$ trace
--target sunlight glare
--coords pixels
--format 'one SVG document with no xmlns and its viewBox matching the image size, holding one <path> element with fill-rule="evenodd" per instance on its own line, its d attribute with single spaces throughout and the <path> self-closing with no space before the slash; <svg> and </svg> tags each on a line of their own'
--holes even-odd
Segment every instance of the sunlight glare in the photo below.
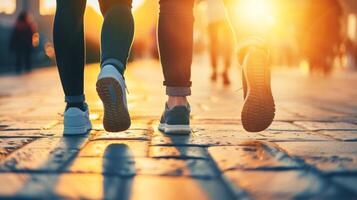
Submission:
<svg viewBox="0 0 357 200">
<path fill-rule="evenodd" d="M 14 12 L 16 9 L 16 1 L 14 0 L 1 0 L 0 9 L 0 13 L 10 14 Z"/>
<path fill-rule="evenodd" d="M 264 0 L 244 0 L 242 1 L 236 5 L 237 14 L 240 18 L 248 23 L 253 23 L 257 25 L 264 23 L 266 25 L 273 25 L 275 21 L 273 14 L 272 8 L 268 1 Z"/>
</svg>

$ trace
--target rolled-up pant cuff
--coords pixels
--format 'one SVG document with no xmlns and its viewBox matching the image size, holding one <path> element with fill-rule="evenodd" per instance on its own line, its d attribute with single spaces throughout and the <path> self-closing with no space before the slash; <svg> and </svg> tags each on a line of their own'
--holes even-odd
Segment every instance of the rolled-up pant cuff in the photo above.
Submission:
<svg viewBox="0 0 357 200">
<path fill-rule="evenodd" d="M 106 59 L 102 59 L 101 66 L 102 69 L 105 65 L 113 65 L 123 76 L 125 69 L 125 67 L 123 63 L 117 59 L 113 58 L 110 58 Z"/>
<path fill-rule="evenodd" d="M 74 96 L 65 96 L 65 102 L 68 103 L 80 103 L 85 102 L 85 95 L 76 95 Z"/>
<path fill-rule="evenodd" d="M 171 96 L 187 96 L 191 95 L 191 88 L 189 87 L 176 87 L 166 86 L 166 95 Z"/>
</svg>

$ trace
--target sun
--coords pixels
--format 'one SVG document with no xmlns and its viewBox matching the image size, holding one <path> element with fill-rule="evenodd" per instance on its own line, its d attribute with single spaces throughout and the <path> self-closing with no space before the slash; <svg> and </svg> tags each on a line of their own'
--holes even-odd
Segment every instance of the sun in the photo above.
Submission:
<svg viewBox="0 0 357 200">
<path fill-rule="evenodd" d="M 263 23 L 268 24 L 270 25 L 274 23 L 274 20 L 272 6 L 270 1 L 264 0 L 245 0 L 236 4 L 236 11 L 237 17 L 238 17 L 245 21 L 259 25 Z"/>
</svg>

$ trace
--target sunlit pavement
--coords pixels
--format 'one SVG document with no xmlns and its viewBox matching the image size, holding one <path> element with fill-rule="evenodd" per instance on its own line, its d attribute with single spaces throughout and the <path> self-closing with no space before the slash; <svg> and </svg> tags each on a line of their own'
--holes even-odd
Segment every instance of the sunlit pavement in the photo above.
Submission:
<svg viewBox="0 0 357 200">
<path fill-rule="evenodd" d="M 57 198 L 94 199 L 216 199 L 220 200 L 241 198 L 264 199 L 314 198 L 321 199 L 352 199 L 357 197 L 357 72 L 337 72 L 328 78 L 304 75 L 297 69 L 275 69 L 273 75 L 273 85 L 277 108 L 276 118 L 269 130 L 259 133 L 248 133 L 243 130 L 240 121 L 240 111 L 243 104 L 239 70 L 232 68 L 231 78 L 235 80 L 230 87 L 223 87 L 220 79 L 217 83 L 210 83 L 207 63 L 195 60 L 193 70 L 193 94 L 190 98 L 192 109 L 192 123 L 193 133 L 189 136 L 168 136 L 157 131 L 158 120 L 164 107 L 165 98 L 161 70 L 157 61 L 138 61 L 130 65 L 126 75 L 129 93 L 129 105 L 133 122 L 130 130 L 116 133 L 107 133 L 102 129 L 102 107 L 95 91 L 95 83 L 99 65 L 88 65 L 86 73 L 86 95 L 90 108 L 92 121 L 94 128 L 88 136 L 70 137 L 62 137 L 62 124 L 61 115 L 64 109 L 63 96 L 56 68 L 39 69 L 29 75 L 0 77 L 0 197 L 53 199 Z"/>
</svg>

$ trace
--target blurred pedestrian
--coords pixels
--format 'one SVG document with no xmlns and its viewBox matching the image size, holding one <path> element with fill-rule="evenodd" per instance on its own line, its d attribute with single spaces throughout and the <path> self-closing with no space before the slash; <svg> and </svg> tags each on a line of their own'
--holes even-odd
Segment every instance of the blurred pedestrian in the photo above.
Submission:
<svg viewBox="0 0 357 200">
<path fill-rule="evenodd" d="M 15 53 L 16 61 L 16 73 L 20 74 L 23 70 L 23 68 L 26 72 L 30 72 L 32 68 L 31 58 L 31 54 L 33 49 L 33 45 L 32 40 L 36 28 L 34 23 L 31 17 L 26 11 L 22 11 L 24 12 L 21 12 L 16 21 L 11 35 L 10 44 L 10 51 L 14 52 Z"/>
<path fill-rule="evenodd" d="M 310 2 L 305 12 L 305 16 L 303 24 L 300 31 L 300 43 L 299 43 L 302 54 L 308 60 L 310 68 L 310 72 L 322 72 L 327 75 L 332 71 L 333 65 L 335 58 L 339 53 L 342 42 L 341 31 L 341 19 L 343 12 L 340 2 L 337 0 L 315 0 Z"/>
<path fill-rule="evenodd" d="M 231 62 L 234 40 L 232 31 L 226 15 L 225 7 L 222 0 L 206 0 L 207 4 L 207 18 L 208 22 L 209 44 L 210 58 L 212 70 L 211 78 L 212 82 L 217 80 L 217 66 L 220 59 L 222 60 L 224 67 L 222 74 L 222 77 L 224 85 L 230 85 L 229 74 L 228 75 Z"/>
</svg>

